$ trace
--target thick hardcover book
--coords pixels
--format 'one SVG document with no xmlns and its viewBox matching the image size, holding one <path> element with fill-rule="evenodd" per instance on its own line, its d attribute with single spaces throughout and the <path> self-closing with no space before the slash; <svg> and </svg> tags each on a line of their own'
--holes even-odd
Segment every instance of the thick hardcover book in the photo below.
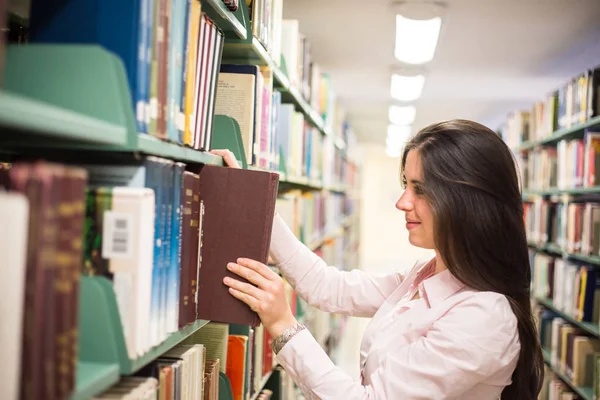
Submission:
<svg viewBox="0 0 600 400">
<path fill-rule="evenodd" d="M 195 191 L 199 182 L 199 176 L 189 171 L 185 171 L 184 176 L 182 200 L 183 206 L 181 262 L 181 269 L 179 301 L 179 329 L 195 320 L 195 286 L 198 261 L 199 229 L 199 200 L 194 201 L 194 197 L 199 196 Z M 191 285 L 193 280 L 194 286 Z"/>
<path fill-rule="evenodd" d="M 203 229 L 201 263 L 199 267 L 198 308 L 198 318 L 217 322 L 243 324 L 255 326 L 260 325 L 259 316 L 246 305 L 232 296 L 222 281 L 226 275 L 244 280 L 226 269 L 227 262 L 234 262 L 240 257 L 249 258 L 267 264 L 279 175 L 272 173 L 205 165 L 200 169 L 200 198 L 204 206 Z"/>
<path fill-rule="evenodd" d="M 30 216 L 28 229 L 27 252 L 26 283 L 24 303 L 23 336 L 21 374 L 21 399 L 55 398 L 55 373 L 54 342 L 55 338 L 54 321 L 54 294 L 53 289 L 56 256 L 57 236 L 59 228 L 55 210 L 58 204 L 59 182 L 62 178 L 61 167 L 45 163 L 15 165 L 10 171 L 11 188 L 27 196 L 30 206 Z"/>
</svg>

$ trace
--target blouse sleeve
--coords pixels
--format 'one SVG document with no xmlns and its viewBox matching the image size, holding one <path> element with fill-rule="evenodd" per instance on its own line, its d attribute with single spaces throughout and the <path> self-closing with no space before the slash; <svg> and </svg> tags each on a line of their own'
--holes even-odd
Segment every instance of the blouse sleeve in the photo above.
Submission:
<svg viewBox="0 0 600 400">
<path fill-rule="evenodd" d="M 372 317 L 385 300 L 399 285 L 403 281 L 403 276 L 397 272 L 379 276 L 367 274 L 359 270 L 347 271 L 341 271 L 327 264 L 297 239 L 280 216 L 276 215 L 274 220 L 270 250 L 270 254 L 285 278 L 295 289 L 299 296 L 313 306 L 325 311 L 363 317 Z"/>
<path fill-rule="evenodd" d="M 303 330 L 291 339 L 277 355 L 277 360 L 291 376 L 308 399 L 346 400 L 423 399 L 436 399 L 459 398 L 472 387 L 491 378 L 504 371 L 507 378 L 498 385 L 508 385 L 519 353 L 517 322 L 506 300 L 484 303 L 474 298 L 457 306 L 435 323 L 427 335 L 414 342 L 389 353 L 377 369 L 370 374 L 370 385 L 364 385 L 335 366 L 323 350 L 307 330 Z"/>
</svg>

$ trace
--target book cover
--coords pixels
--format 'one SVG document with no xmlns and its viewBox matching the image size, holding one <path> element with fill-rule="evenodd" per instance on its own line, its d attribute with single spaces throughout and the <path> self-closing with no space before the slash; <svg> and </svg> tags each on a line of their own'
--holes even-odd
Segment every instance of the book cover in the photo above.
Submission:
<svg viewBox="0 0 600 400">
<path fill-rule="evenodd" d="M 260 323 L 257 314 L 246 305 L 232 296 L 222 281 L 225 276 L 235 276 L 226 269 L 227 262 L 234 262 L 241 256 L 267 264 L 279 175 L 272 173 L 205 165 L 200 169 L 200 200 L 204 202 L 205 212 L 203 224 L 202 259 L 199 269 L 198 308 L 198 318 L 219 322 L 256 325 Z M 236 279 L 243 279 L 235 275 Z"/>
</svg>

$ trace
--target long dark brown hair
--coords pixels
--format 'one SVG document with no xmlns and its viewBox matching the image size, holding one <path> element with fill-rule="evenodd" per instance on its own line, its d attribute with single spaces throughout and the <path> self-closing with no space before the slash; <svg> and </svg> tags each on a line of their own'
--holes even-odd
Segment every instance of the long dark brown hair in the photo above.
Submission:
<svg viewBox="0 0 600 400">
<path fill-rule="evenodd" d="M 536 400 L 543 380 L 543 357 L 531 310 L 530 295 L 531 274 L 523 216 L 523 206 L 516 166 L 510 150 L 497 134 L 483 125 L 468 120 L 453 120 L 431 125 L 418 132 L 407 144 L 403 152 L 401 165 L 403 177 L 408 152 L 418 150 L 422 166 L 424 195 L 431 207 L 434 218 L 434 245 L 449 271 L 459 280 L 469 287 L 481 291 L 491 291 L 505 295 L 518 321 L 520 352 L 518 362 L 512 377 L 512 384 L 502 391 L 502 400 Z"/>
</svg>

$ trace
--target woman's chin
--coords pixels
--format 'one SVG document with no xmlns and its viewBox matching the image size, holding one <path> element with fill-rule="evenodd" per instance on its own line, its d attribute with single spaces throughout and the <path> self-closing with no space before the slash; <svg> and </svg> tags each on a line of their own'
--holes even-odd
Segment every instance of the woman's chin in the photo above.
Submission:
<svg viewBox="0 0 600 400">
<path fill-rule="evenodd" d="M 417 247 L 425 249 L 433 249 L 434 247 L 430 244 L 425 241 L 418 235 L 409 233 L 409 243 L 414 246 Z"/>
</svg>

